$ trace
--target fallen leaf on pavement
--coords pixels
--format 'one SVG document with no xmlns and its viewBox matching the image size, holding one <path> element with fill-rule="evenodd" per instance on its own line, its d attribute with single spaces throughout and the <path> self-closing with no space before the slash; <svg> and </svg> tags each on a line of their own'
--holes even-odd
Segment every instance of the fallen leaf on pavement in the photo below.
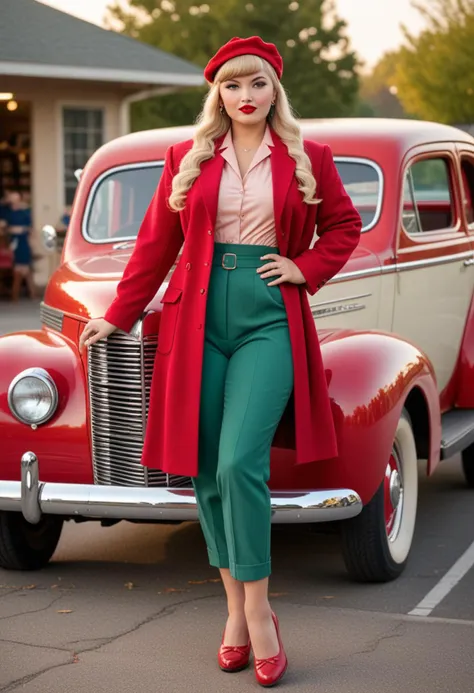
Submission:
<svg viewBox="0 0 474 693">
<path fill-rule="evenodd" d="M 63 609 L 61 610 L 57 610 L 57 613 L 62 614 L 68 614 L 73 612 L 73 610 L 67 609 Z"/>
<path fill-rule="evenodd" d="M 188 584 L 198 585 L 201 584 L 205 584 L 209 582 L 209 580 L 188 580 Z"/>
<path fill-rule="evenodd" d="M 273 593 L 269 593 L 269 597 L 275 598 L 287 595 L 289 593 L 285 592 L 275 592 Z"/>
<path fill-rule="evenodd" d="M 209 582 L 215 583 L 222 582 L 221 578 L 213 578 L 209 579 Z"/>
<path fill-rule="evenodd" d="M 170 593 L 177 592 L 184 592 L 189 590 L 177 588 L 165 588 L 164 592 Z"/>
<path fill-rule="evenodd" d="M 22 586 L 22 589 L 27 590 L 31 590 L 36 588 L 36 586 L 35 584 L 31 584 L 33 585 Z"/>
<path fill-rule="evenodd" d="M 75 653 L 73 653 L 73 662 L 71 663 L 77 663 L 79 662 L 79 658 L 77 654 Z"/>
<path fill-rule="evenodd" d="M 134 583 L 132 582 L 128 582 L 124 584 L 125 587 L 130 590 L 134 588 Z"/>
<path fill-rule="evenodd" d="M 326 599 L 333 599 L 336 597 L 332 596 L 324 596 L 321 598 Z"/>
</svg>

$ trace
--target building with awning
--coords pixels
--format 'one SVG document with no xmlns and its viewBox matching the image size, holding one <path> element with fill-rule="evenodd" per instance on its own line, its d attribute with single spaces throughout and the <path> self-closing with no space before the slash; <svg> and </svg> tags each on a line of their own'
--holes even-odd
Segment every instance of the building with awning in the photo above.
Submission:
<svg viewBox="0 0 474 693">
<path fill-rule="evenodd" d="M 0 48 L 0 198 L 5 190 L 16 189 L 31 200 L 34 228 L 32 243 L 36 255 L 41 255 L 40 230 L 45 223 L 55 225 L 72 202 L 77 182 L 73 172 L 82 167 L 95 149 L 105 142 L 129 131 L 130 102 L 204 83 L 202 69 L 182 59 L 118 33 L 104 29 L 33 0 L 1 0 Z M 36 262 L 36 283 L 44 284 L 51 269 L 46 259 Z"/>
</svg>

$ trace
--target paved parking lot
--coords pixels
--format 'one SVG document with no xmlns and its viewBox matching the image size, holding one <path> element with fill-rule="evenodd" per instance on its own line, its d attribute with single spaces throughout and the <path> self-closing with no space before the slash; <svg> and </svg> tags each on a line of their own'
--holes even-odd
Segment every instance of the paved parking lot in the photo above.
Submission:
<svg viewBox="0 0 474 693">
<path fill-rule="evenodd" d="M 230 676 L 217 670 L 216 655 L 225 618 L 225 603 L 217 572 L 207 565 L 205 546 L 197 523 L 165 526 L 122 523 L 106 529 L 95 523 L 67 524 L 52 562 L 42 573 L 14 573 L 0 570 L 0 691 L 34 693 L 110 693 L 180 693 L 191 690 L 195 693 L 258 690 L 251 670 Z M 465 488 L 458 457 L 444 464 L 430 480 L 422 479 L 417 527 L 411 559 L 403 577 L 387 585 L 359 585 L 349 582 L 341 559 L 337 531 L 329 526 L 274 526 L 272 541 L 273 551 L 272 602 L 280 617 L 291 666 L 282 688 L 299 692 L 352 693 L 472 693 L 474 689 L 474 570 L 470 566 L 474 535 L 474 492 Z M 0 332 L 7 332 L 6 325 L 35 327 L 38 321 L 32 308 L 7 320 L 1 303 Z M 409 615 L 433 593 L 435 604 L 426 617 Z"/>
</svg>

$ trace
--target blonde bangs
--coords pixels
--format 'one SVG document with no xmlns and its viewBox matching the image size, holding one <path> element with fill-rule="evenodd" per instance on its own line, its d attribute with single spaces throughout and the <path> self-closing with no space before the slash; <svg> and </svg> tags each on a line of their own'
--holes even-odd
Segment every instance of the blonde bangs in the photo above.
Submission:
<svg viewBox="0 0 474 693">
<path fill-rule="evenodd" d="M 259 71 L 264 71 L 268 74 L 270 66 L 265 60 L 255 55 L 245 54 L 231 59 L 224 63 L 215 76 L 215 82 L 222 82 L 248 75 L 253 74 Z"/>
</svg>

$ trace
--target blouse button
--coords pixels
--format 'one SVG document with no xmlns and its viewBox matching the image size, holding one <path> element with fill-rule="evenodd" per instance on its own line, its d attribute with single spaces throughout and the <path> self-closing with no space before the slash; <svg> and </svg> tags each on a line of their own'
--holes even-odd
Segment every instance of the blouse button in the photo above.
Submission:
<svg viewBox="0 0 474 693">
<path fill-rule="evenodd" d="M 209 236 L 210 235 L 212 234 L 212 230 L 209 229 L 208 232 Z"/>
<path fill-rule="evenodd" d="M 188 270 L 188 272 L 191 268 L 191 263 L 188 262 L 186 265 L 186 270 Z"/>
<path fill-rule="evenodd" d="M 204 294 L 205 293 L 205 289 L 203 288 L 201 288 L 200 291 L 201 294 Z"/>
<path fill-rule="evenodd" d="M 209 262 L 204 262 L 204 266 L 207 266 L 205 267 L 209 266 Z"/>
</svg>

